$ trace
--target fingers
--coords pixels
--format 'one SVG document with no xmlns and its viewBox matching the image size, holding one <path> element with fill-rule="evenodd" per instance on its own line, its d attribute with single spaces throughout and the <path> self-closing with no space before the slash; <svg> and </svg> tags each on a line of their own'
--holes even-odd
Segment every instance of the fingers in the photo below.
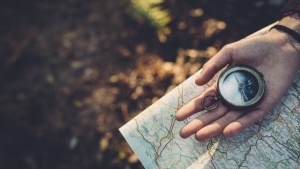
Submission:
<svg viewBox="0 0 300 169">
<path fill-rule="evenodd" d="M 268 112 L 261 109 L 256 109 L 250 112 L 245 114 L 240 118 L 226 126 L 223 132 L 223 135 L 226 137 L 230 137 L 240 132 L 246 128 L 252 125 L 257 121 L 267 114 Z"/>
<path fill-rule="evenodd" d="M 175 117 L 178 121 L 181 121 L 194 114 L 203 110 L 202 101 L 205 96 L 209 94 L 213 94 L 216 95 L 217 91 L 217 84 L 215 83 L 210 87 L 203 93 L 198 97 L 190 101 L 182 107 L 176 112 Z"/>
<path fill-rule="evenodd" d="M 219 104 L 219 105 L 215 110 L 207 112 L 201 115 L 195 119 L 193 120 L 184 127 L 182 128 L 180 132 L 180 136 L 183 138 L 186 138 L 197 132 L 197 131 L 213 122 L 217 119 L 223 116 L 228 110 L 229 109 L 221 104 Z"/>
<path fill-rule="evenodd" d="M 257 121 L 267 114 L 267 111 L 264 111 L 260 109 L 256 109 L 248 113 L 239 111 L 233 111 L 225 112 L 224 115 L 217 120 L 197 130 L 192 130 L 195 131 L 195 138 L 199 141 L 203 141 L 211 138 L 223 133 L 224 137 L 230 137 L 240 132 L 246 128 L 252 125 Z M 220 115 L 219 114 L 215 114 L 216 118 Z"/>
<path fill-rule="evenodd" d="M 197 85 L 202 85 L 206 84 L 209 80 L 213 78 L 214 75 L 228 64 L 231 64 L 232 60 L 232 55 L 231 57 L 232 49 L 229 44 L 228 46 L 223 47 L 217 54 L 204 65 L 201 73 L 199 77 L 195 81 Z"/>
<path fill-rule="evenodd" d="M 256 109 L 248 113 L 246 112 L 237 111 L 233 110 L 229 111 L 227 107 L 221 104 L 220 104 L 218 108 L 214 110 L 201 115 L 182 128 L 179 135 L 183 138 L 186 138 L 194 134 L 197 141 L 203 141 L 211 138 L 223 133 L 224 137 L 230 137 L 240 132 L 246 128 L 250 126 L 263 117 L 267 112 L 260 109 Z"/>
<path fill-rule="evenodd" d="M 239 111 L 228 111 L 230 112 L 225 112 L 223 116 L 221 118 L 217 118 L 214 122 L 204 127 L 195 133 L 195 138 L 199 141 L 203 141 L 209 139 L 218 135 L 222 133 L 224 129 L 228 125 L 234 121 L 238 119 L 242 116 L 243 116 L 243 113 Z"/>
</svg>

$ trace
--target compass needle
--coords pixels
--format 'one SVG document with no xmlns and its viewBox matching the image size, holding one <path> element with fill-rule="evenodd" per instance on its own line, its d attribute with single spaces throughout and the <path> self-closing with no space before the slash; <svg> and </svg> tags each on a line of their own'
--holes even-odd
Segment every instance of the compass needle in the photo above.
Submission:
<svg viewBox="0 0 300 169">
<path fill-rule="evenodd" d="M 234 74 L 235 77 L 238 83 L 240 84 L 240 83 L 237 77 L 236 78 L 236 74 Z"/>
<path fill-rule="evenodd" d="M 248 99 L 243 89 L 241 90 L 244 97 L 244 102 L 248 101 Z"/>
</svg>

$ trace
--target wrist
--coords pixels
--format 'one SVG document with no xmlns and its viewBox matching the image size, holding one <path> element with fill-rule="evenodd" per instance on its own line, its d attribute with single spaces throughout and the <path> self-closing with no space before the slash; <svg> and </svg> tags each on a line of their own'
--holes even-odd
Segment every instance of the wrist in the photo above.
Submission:
<svg viewBox="0 0 300 169">
<path fill-rule="evenodd" d="M 269 40 L 270 43 L 275 45 L 279 47 L 280 48 L 285 46 L 289 46 L 293 48 L 290 49 L 293 49 L 295 53 L 296 52 L 300 54 L 300 43 L 293 38 L 292 36 L 285 32 L 277 29 L 271 29 L 266 35 Z"/>
<path fill-rule="evenodd" d="M 283 18 L 279 21 L 278 25 L 281 25 L 286 27 L 294 31 L 298 34 L 300 35 L 300 16 L 299 18 L 298 14 L 291 14 L 293 15 L 289 15 Z M 270 34 L 274 34 L 274 36 L 278 36 L 283 39 L 282 40 L 281 42 L 286 42 L 290 44 L 293 47 L 299 52 L 300 52 L 300 44 L 299 40 L 297 41 L 295 37 L 294 37 L 290 34 L 285 31 L 280 30 L 276 29 L 272 29 L 271 31 L 270 29 Z"/>
<path fill-rule="evenodd" d="M 267 40 L 271 47 L 270 50 L 278 50 L 282 52 L 281 57 L 285 58 L 285 62 L 286 61 L 293 63 L 296 67 L 300 68 L 300 43 L 294 39 L 291 35 L 283 31 L 276 29 L 271 29 L 266 35 L 265 39 Z"/>
<path fill-rule="evenodd" d="M 298 14 L 292 14 L 294 15 L 289 15 L 283 18 L 279 21 L 279 24 L 287 27 L 295 31 L 299 34 L 300 34 L 300 16 L 299 18 Z"/>
</svg>

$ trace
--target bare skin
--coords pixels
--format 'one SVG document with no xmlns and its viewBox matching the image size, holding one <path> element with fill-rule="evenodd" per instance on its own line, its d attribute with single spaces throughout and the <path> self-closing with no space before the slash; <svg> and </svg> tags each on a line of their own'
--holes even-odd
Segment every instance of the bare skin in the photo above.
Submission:
<svg viewBox="0 0 300 169">
<path fill-rule="evenodd" d="M 196 80 L 196 85 L 203 85 L 209 81 L 216 73 L 226 66 L 236 64 L 246 64 L 254 67 L 263 74 L 265 79 L 266 89 L 262 102 L 253 109 L 245 111 L 232 110 L 221 104 L 214 110 L 210 112 L 201 115 L 182 128 L 180 132 L 181 137 L 186 138 L 194 134 L 196 139 L 199 141 L 203 141 L 222 134 L 226 137 L 230 137 L 238 133 L 249 126 L 250 126 L 267 114 L 275 107 L 284 95 L 291 85 L 296 74 L 300 67 L 300 44 L 287 34 L 272 28 L 272 30 L 264 35 L 239 41 L 225 46 L 210 60 L 205 64 L 200 75 Z M 177 120 L 181 121 L 187 118 L 193 114 L 203 110 L 201 103 L 204 96 L 208 94 L 216 94 L 217 90 L 217 84 L 215 83 L 201 95 L 188 103 L 178 110 L 175 116 Z M 300 18 L 295 14 L 284 18 L 278 23 L 285 26 L 286 26 L 300 33 Z"/>
</svg>

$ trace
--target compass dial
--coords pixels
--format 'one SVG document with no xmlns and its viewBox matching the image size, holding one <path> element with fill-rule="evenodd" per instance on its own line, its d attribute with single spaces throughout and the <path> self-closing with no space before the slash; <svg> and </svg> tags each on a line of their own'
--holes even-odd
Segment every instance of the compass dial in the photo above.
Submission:
<svg viewBox="0 0 300 169">
<path fill-rule="evenodd" d="M 227 69 L 220 75 L 218 83 L 218 89 L 222 100 L 228 105 L 232 108 L 240 109 L 249 108 L 257 104 L 261 100 L 264 90 L 264 80 L 261 73 L 260 73 L 255 69 L 251 67 L 247 66 L 232 66 Z"/>
</svg>

